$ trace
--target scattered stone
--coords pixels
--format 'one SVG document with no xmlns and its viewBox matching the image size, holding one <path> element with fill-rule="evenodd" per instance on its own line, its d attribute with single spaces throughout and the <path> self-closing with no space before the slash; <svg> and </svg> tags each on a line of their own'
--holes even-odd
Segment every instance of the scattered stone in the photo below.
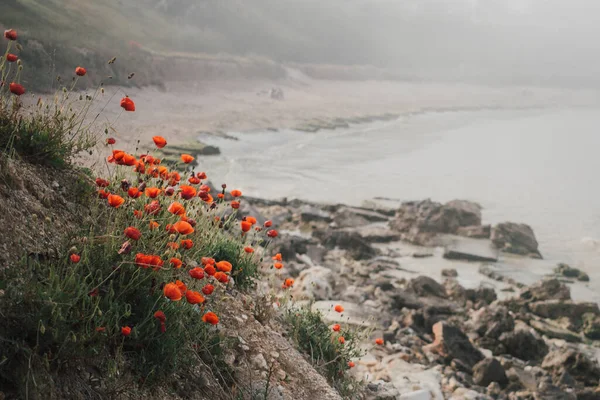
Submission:
<svg viewBox="0 0 600 400">
<path fill-rule="evenodd" d="M 533 231 L 530 225 L 508 222 L 498 224 L 492 228 L 491 235 L 491 239 L 494 245 L 499 249 L 504 252 L 527 256 L 534 258 L 542 258 L 541 254 L 538 249 L 538 244 Z"/>
<path fill-rule="evenodd" d="M 587 386 L 596 387 L 600 382 L 600 368 L 597 361 L 593 361 L 579 351 L 572 349 L 558 349 L 547 354 L 542 363 L 542 368 L 549 370 L 555 375 L 559 375 L 566 371 L 577 381 Z"/>
<path fill-rule="evenodd" d="M 458 273 L 456 269 L 442 269 L 441 274 L 443 277 L 447 277 L 454 278 L 458 276 Z"/>
<path fill-rule="evenodd" d="M 600 317 L 592 313 L 587 313 L 582 316 L 583 322 L 583 332 L 586 337 L 593 340 L 600 340 Z"/>
<path fill-rule="evenodd" d="M 576 268 L 574 268 L 564 263 L 559 263 L 555 269 L 554 268 L 554 273 L 568 278 L 575 278 L 581 281 L 586 281 L 586 282 L 590 280 L 588 274 Z"/>
<path fill-rule="evenodd" d="M 536 337 L 534 334 L 527 330 L 521 329 L 516 329 L 515 331 L 503 333 L 499 338 L 500 342 L 505 346 L 507 353 L 522 360 L 541 360 L 548 352 L 548 347 L 543 339 Z"/>
<path fill-rule="evenodd" d="M 433 279 L 429 277 L 425 276 L 420 276 L 415 278 L 410 281 L 409 286 L 417 295 L 422 296 L 434 296 L 442 298 L 447 298 L 446 292 L 444 286 L 439 283 Z"/>
<path fill-rule="evenodd" d="M 386 222 L 390 218 L 378 212 L 350 207 L 342 207 L 334 214 L 333 221 L 341 228 L 352 228 L 359 227 L 376 222 Z"/>
<path fill-rule="evenodd" d="M 489 239 L 491 235 L 491 225 L 476 225 L 472 226 L 458 227 L 456 234 L 460 236 L 479 239 Z"/>
<path fill-rule="evenodd" d="M 356 260 L 362 260 L 372 258 L 377 255 L 376 250 L 369 244 L 356 232 L 351 232 L 340 230 L 313 230 L 313 236 L 319 239 L 326 248 L 331 249 L 337 247 L 341 249 L 346 250 L 351 257 Z"/>
<path fill-rule="evenodd" d="M 477 385 L 486 387 L 493 382 L 495 382 L 503 386 L 509 383 L 504 368 L 498 360 L 494 358 L 486 358 L 476 364 L 473 368 L 473 382 Z"/>
<path fill-rule="evenodd" d="M 542 317 L 551 319 L 568 318 L 574 326 L 579 327 L 582 323 L 582 319 L 584 314 L 588 313 L 596 316 L 600 315 L 600 309 L 597 303 L 589 302 L 574 302 L 570 300 L 545 300 L 543 301 L 534 302 L 529 304 L 529 308 L 532 313 Z"/>
<path fill-rule="evenodd" d="M 490 240 L 474 239 L 451 235 L 445 235 L 440 238 L 441 244 L 443 244 L 445 248 L 443 257 L 447 259 L 471 261 L 496 262 L 498 258 L 498 251 L 495 249 Z"/>
<path fill-rule="evenodd" d="M 496 304 L 489 307 L 482 308 L 473 314 L 471 320 L 471 328 L 481 337 L 485 337 L 494 339 L 498 339 L 503 333 L 513 331 L 515 326 L 514 319 L 505 306 Z"/>
<path fill-rule="evenodd" d="M 582 338 L 578 334 L 571 331 L 563 327 L 561 327 L 549 320 L 539 320 L 533 319 L 529 321 L 529 325 L 541 334 L 549 338 L 561 339 L 570 342 L 581 342 Z"/>
<path fill-rule="evenodd" d="M 316 266 L 307 269 L 301 272 L 296 281 L 293 288 L 294 298 L 298 300 L 308 299 L 311 300 L 325 300 L 330 299 L 333 295 L 333 289 L 335 281 L 331 270 L 320 266 Z"/>
<path fill-rule="evenodd" d="M 529 287 L 520 293 L 520 298 L 523 299 L 532 301 L 553 300 L 553 299 L 560 300 L 571 300 L 570 289 L 565 284 L 556 279 L 550 279 L 548 280 L 543 280 Z"/>
<path fill-rule="evenodd" d="M 469 339 L 460 329 L 445 322 L 438 322 L 433 326 L 432 330 L 435 337 L 434 342 L 423 349 L 440 355 L 449 360 L 456 359 L 461 361 L 471 369 L 477 362 L 481 361 L 484 357 L 482 353 L 472 345 Z"/>
<path fill-rule="evenodd" d="M 332 217 L 329 213 L 318 208 L 313 206 L 305 205 L 300 208 L 300 217 L 303 222 L 324 222 L 328 223 L 332 221 Z"/>
<path fill-rule="evenodd" d="M 398 241 L 401 239 L 401 235 L 399 233 L 392 230 L 388 226 L 372 225 L 367 225 L 369 226 L 364 226 L 357 230 L 358 234 L 366 241 L 370 243 L 388 243 Z"/>
</svg>

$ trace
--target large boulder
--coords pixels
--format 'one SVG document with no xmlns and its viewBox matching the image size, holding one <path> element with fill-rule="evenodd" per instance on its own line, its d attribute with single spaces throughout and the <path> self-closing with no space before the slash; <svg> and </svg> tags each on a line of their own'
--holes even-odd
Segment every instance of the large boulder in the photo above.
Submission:
<svg viewBox="0 0 600 400">
<path fill-rule="evenodd" d="M 313 231 L 313 236 L 320 240 L 325 248 L 332 249 L 336 247 L 346 250 L 351 257 L 356 260 L 363 260 L 372 258 L 377 255 L 377 251 L 356 232 L 341 230 L 317 230 Z"/>
<path fill-rule="evenodd" d="M 515 325 L 514 319 L 506 307 L 498 304 L 494 304 L 488 307 L 484 307 L 473 313 L 470 323 L 473 330 L 481 337 L 497 339 L 505 332 L 510 332 L 514 329 Z"/>
<path fill-rule="evenodd" d="M 503 386 L 508 383 L 508 379 L 501 363 L 496 358 L 486 358 L 476 364 L 473 368 L 473 380 L 476 385 L 486 387 L 493 382 L 495 382 Z"/>
<path fill-rule="evenodd" d="M 543 280 L 532 285 L 522 291 L 519 297 L 524 300 L 532 301 L 555 300 L 571 300 L 570 289 L 565 284 L 556 279 L 550 279 L 548 280 Z"/>
<path fill-rule="evenodd" d="M 420 276 L 415 278 L 410 281 L 409 286 L 417 295 L 422 296 L 433 296 L 443 298 L 447 297 L 446 291 L 443 285 L 431 278 L 426 276 Z"/>
<path fill-rule="evenodd" d="M 462 236 L 471 238 L 484 239 L 489 239 L 491 234 L 491 225 L 472 225 L 474 226 L 458 227 L 456 234 Z"/>
<path fill-rule="evenodd" d="M 548 347 L 543 339 L 537 337 L 529 331 L 524 329 L 517 329 L 511 332 L 507 332 L 502 334 L 499 339 L 501 343 L 505 346 L 507 353 L 524 361 L 534 361 L 541 360 L 548 352 Z"/>
<path fill-rule="evenodd" d="M 309 205 L 303 205 L 300 209 L 300 217 L 302 222 L 324 222 L 328 223 L 332 221 L 331 214 L 326 211 L 322 210 L 319 208 Z"/>
<path fill-rule="evenodd" d="M 542 368 L 549 370 L 555 375 L 559 375 L 566 372 L 570 375 L 577 381 L 587 386 L 598 386 L 600 383 L 600 368 L 597 361 L 592 360 L 579 351 L 572 349 L 558 349 L 547 354 L 542 363 Z"/>
<path fill-rule="evenodd" d="M 341 228 L 353 228 L 362 226 L 377 222 L 384 222 L 389 220 L 389 217 L 376 211 L 372 211 L 359 208 L 349 207 L 342 207 L 334 214 L 333 221 Z"/>
<path fill-rule="evenodd" d="M 444 205 L 428 200 L 407 202 L 403 203 L 398 211 L 395 218 L 390 223 L 391 228 L 402 233 L 405 240 L 418 244 L 425 245 L 431 244 L 431 240 L 436 234 L 443 233 L 456 233 L 459 227 L 463 227 L 477 225 L 481 225 L 481 208 L 478 204 L 462 200 L 454 200 Z"/>
<path fill-rule="evenodd" d="M 570 300 L 547 300 L 530 303 L 529 306 L 530 312 L 542 317 L 551 319 L 568 318 L 575 328 L 579 328 L 583 321 L 583 314 L 589 314 L 599 316 L 600 314 L 600 310 L 597 303 L 591 302 L 574 302 Z"/>
<path fill-rule="evenodd" d="M 308 246 L 311 244 L 314 244 L 314 239 L 312 240 L 303 236 L 286 234 L 281 234 L 277 239 L 274 246 L 273 251 L 275 253 L 281 253 L 283 258 L 288 261 L 295 260 L 297 254 L 306 254 L 308 250 Z"/>
<path fill-rule="evenodd" d="M 504 252 L 532 257 L 533 258 L 542 258 L 541 254 L 538 249 L 538 243 L 532 228 L 528 225 L 508 222 L 498 224 L 492 228 L 491 235 L 491 239 L 494 245 L 499 249 Z"/>
<path fill-rule="evenodd" d="M 589 281 L 589 275 L 583 271 L 577 268 L 572 267 L 567 264 L 563 263 L 559 263 L 554 269 L 555 274 L 569 278 L 575 278 L 581 281 Z"/>
<path fill-rule="evenodd" d="M 333 294 L 333 289 L 335 285 L 335 281 L 334 276 L 331 270 L 320 266 L 315 266 L 302 271 L 296 280 L 293 289 L 294 299 L 299 300 L 327 300 L 331 298 Z"/>
<path fill-rule="evenodd" d="M 448 362 L 454 359 L 459 360 L 468 368 L 472 369 L 475 364 L 484 359 L 483 354 L 473 346 L 466 334 L 461 331 L 458 327 L 450 325 L 445 322 L 441 321 L 433 325 L 432 331 L 434 335 L 434 342 L 423 349 L 437 354 L 447 359 Z"/>
</svg>

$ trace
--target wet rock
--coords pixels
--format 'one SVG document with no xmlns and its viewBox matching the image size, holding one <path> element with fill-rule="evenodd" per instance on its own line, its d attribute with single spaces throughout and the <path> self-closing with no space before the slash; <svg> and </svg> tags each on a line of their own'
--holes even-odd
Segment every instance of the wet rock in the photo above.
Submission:
<svg viewBox="0 0 600 400">
<path fill-rule="evenodd" d="M 340 230 L 313 230 L 313 236 L 320 240 L 323 246 L 329 249 L 337 247 L 346 251 L 354 260 L 362 260 L 372 258 L 377 255 L 377 251 L 356 232 L 351 232 Z"/>
<path fill-rule="evenodd" d="M 505 346 L 507 353 L 522 360 L 529 361 L 541 360 L 548 352 L 548 347 L 543 339 L 537 337 L 529 331 L 524 329 L 518 329 L 511 332 L 507 332 L 502 334 L 499 339 L 501 343 Z"/>
<path fill-rule="evenodd" d="M 584 314 L 589 313 L 597 316 L 600 315 L 600 309 L 597 303 L 589 302 L 574 302 L 570 300 L 547 300 L 530 303 L 529 306 L 531 312 L 544 318 L 557 319 L 565 317 L 570 319 L 575 326 L 580 326 L 582 322 L 582 318 Z"/>
<path fill-rule="evenodd" d="M 589 276 L 584 272 L 576 268 L 574 268 L 564 263 L 559 263 L 555 269 L 554 268 L 554 273 L 568 278 L 575 278 L 581 281 L 589 281 Z"/>
<path fill-rule="evenodd" d="M 495 262 L 498 258 L 498 253 L 490 240 L 474 239 L 457 236 L 444 236 L 441 241 L 445 248 L 443 256 L 444 258 L 449 259 L 471 261 L 488 261 Z"/>
<path fill-rule="evenodd" d="M 332 221 L 331 214 L 316 207 L 308 205 L 303 205 L 300 209 L 300 217 L 302 222 L 324 222 L 328 223 Z"/>
<path fill-rule="evenodd" d="M 481 225 L 481 207 L 475 203 L 461 200 L 457 200 L 450 202 L 445 205 L 427 199 L 423 201 L 406 202 L 402 204 L 395 217 L 390 223 L 390 227 L 395 230 L 403 233 L 403 239 L 416 244 L 427 245 L 431 244 L 432 237 L 439 233 L 456 233 L 458 228 L 462 226 Z"/>
<path fill-rule="evenodd" d="M 447 298 L 446 292 L 444 286 L 439 283 L 433 279 L 429 277 L 425 276 L 420 276 L 413 279 L 409 282 L 409 288 L 413 291 L 420 296 L 434 296 L 442 298 Z"/>
<path fill-rule="evenodd" d="M 484 357 L 482 353 L 472 345 L 468 337 L 458 327 L 450 325 L 445 322 L 438 322 L 433 326 L 432 330 L 435 338 L 433 343 L 425 347 L 424 350 L 440 355 L 448 360 L 457 359 L 461 361 L 471 369 L 477 362 L 481 361 Z"/>
<path fill-rule="evenodd" d="M 491 225 L 475 225 L 473 226 L 467 226 L 458 228 L 456 233 L 457 235 L 471 238 L 484 239 L 489 239 L 491 235 Z"/>
<path fill-rule="evenodd" d="M 473 368 L 473 380 L 476 385 L 487 387 L 491 382 L 496 382 L 502 386 L 508 385 L 508 380 L 504 368 L 498 360 L 494 358 L 486 358 L 476 364 Z"/>
<path fill-rule="evenodd" d="M 491 239 L 494 245 L 499 249 L 504 252 L 527 256 L 534 258 L 542 258 L 541 254 L 538 249 L 538 243 L 532 228 L 528 225 L 508 222 L 498 224 L 492 228 L 491 235 Z"/>
<path fill-rule="evenodd" d="M 556 279 L 549 279 L 547 280 L 543 280 L 529 287 L 520 293 L 520 298 L 523 299 L 532 301 L 553 300 L 553 299 L 560 300 L 571 300 L 570 289 L 565 284 Z"/>
<path fill-rule="evenodd" d="M 334 214 L 333 221 L 341 228 L 350 228 L 359 227 L 376 222 L 384 222 L 388 221 L 389 217 L 378 212 L 350 207 L 342 207 Z"/>
<path fill-rule="evenodd" d="M 583 332 L 586 337 L 593 340 L 600 340 L 600 317 L 592 313 L 587 313 L 583 315 Z"/>
<path fill-rule="evenodd" d="M 578 350 L 570 349 L 558 349 L 547 354 L 542 363 L 542 368 L 550 371 L 555 375 L 559 375 L 567 371 L 576 381 L 588 386 L 597 386 L 600 382 L 600 368 L 597 361 L 592 360 Z"/>
<path fill-rule="evenodd" d="M 441 273 L 442 277 L 448 277 L 453 278 L 458 276 L 458 273 L 456 269 L 442 269 Z"/>
</svg>

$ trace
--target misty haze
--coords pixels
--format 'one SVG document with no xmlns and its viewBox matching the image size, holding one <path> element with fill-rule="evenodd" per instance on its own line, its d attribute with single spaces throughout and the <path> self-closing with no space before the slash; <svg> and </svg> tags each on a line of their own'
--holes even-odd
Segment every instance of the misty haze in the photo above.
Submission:
<svg viewBox="0 0 600 400">
<path fill-rule="evenodd" d="M 413 399 L 599 399 L 600 393 L 600 214 L 598 182 L 600 137 L 600 1 L 583 0 L 0 0 L 0 31 L 4 32 L 0 62 L 0 227 L 0 348 L 0 399 L 70 399 Z"/>
</svg>

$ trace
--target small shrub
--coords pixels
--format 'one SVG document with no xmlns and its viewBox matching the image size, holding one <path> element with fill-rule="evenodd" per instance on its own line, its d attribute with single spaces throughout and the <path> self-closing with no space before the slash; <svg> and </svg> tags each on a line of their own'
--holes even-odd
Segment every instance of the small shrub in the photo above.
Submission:
<svg viewBox="0 0 600 400">
<path fill-rule="evenodd" d="M 362 356 L 362 352 L 358 347 L 360 334 L 349 328 L 342 329 L 338 332 L 334 332 L 323 320 L 322 315 L 319 311 L 313 311 L 308 308 L 293 309 L 287 309 L 284 320 L 289 327 L 289 335 L 300 350 L 309 357 L 312 364 L 344 398 L 353 398 L 360 392 L 361 384 L 348 374 L 349 364 L 353 359 Z M 343 343 L 339 342 L 341 338 L 345 339 Z"/>
</svg>

